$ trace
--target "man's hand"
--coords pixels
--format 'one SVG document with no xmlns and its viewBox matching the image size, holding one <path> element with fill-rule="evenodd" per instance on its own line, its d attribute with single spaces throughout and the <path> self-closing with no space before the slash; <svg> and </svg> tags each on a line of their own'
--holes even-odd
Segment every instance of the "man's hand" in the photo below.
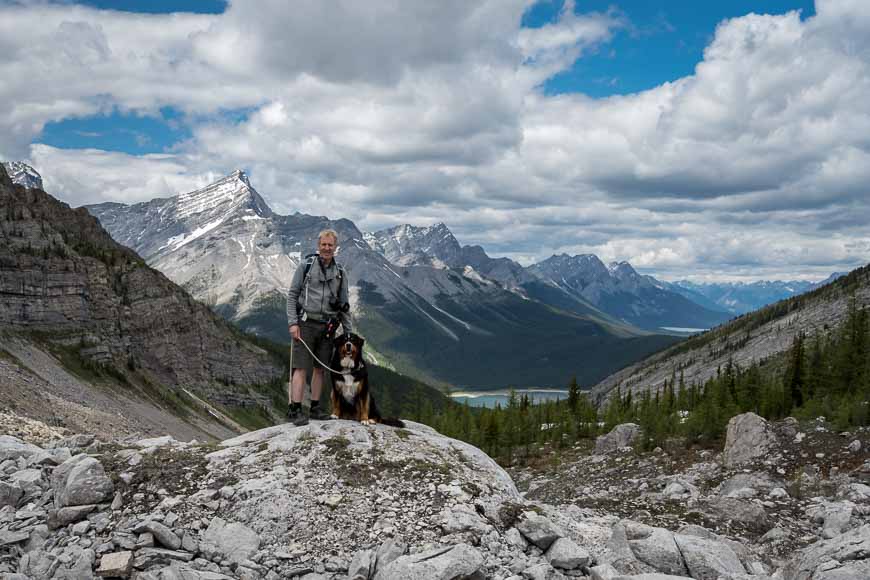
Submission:
<svg viewBox="0 0 870 580">
<path fill-rule="evenodd" d="M 293 340 L 296 341 L 300 340 L 301 334 L 299 325 L 291 325 L 289 328 L 290 334 Z"/>
</svg>

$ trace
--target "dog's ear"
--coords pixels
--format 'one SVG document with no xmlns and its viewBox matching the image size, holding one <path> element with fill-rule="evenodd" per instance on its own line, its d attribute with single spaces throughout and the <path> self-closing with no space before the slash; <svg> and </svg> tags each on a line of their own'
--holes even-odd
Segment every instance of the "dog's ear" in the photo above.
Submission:
<svg viewBox="0 0 870 580">
<path fill-rule="evenodd" d="M 347 340 L 347 335 L 345 332 L 344 334 L 335 336 L 333 339 L 334 346 L 337 348 Z"/>
</svg>

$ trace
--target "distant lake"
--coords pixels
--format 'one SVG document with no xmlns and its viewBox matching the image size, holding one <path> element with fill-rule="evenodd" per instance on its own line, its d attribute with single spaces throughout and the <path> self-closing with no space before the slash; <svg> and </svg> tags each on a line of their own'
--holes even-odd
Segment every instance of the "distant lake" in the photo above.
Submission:
<svg viewBox="0 0 870 580">
<path fill-rule="evenodd" d="M 693 333 L 691 334 L 701 333 L 710 329 L 706 328 L 701 328 L 679 327 L 660 327 L 664 330 L 675 332 L 684 333 Z"/>
<path fill-rule="evenodd" d="M 470 406 L 493 408 L 498 404 L 503 408 L 508 404 L 510 390 L 504 389 L 497 390 L 465 391 L 459 391 L 451 393 L 451 398 L 456 401 L 463 404 L 467 401 Z M 558 389 L 545 389 L 515 389 L 514 391 L 519 399 L 525 394 L 528 395 L 532 403 L 538 403 L 550 400 L 560 400 L 568 397 L 568 390 Z"/>
</svg>

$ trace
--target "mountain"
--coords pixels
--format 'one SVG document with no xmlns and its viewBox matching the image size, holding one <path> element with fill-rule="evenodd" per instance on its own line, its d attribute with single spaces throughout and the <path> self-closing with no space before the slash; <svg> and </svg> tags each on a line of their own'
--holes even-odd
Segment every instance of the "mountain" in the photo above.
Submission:
<svg viewBox="0 0 870 580">
<path fill-rule="evenodd" d="M 573 256 L 562 254 L 533 265 L 528 268 L 541 278 L 552 282 L 567 293 L 584 299 L 615 318 L 645 329 L 708 328 L 719 324 L 730 318 L 727 313 L 705 308 L 670 290 L 666 285 L 652 277 L 638 274 L 628 262 L 616 262 L 606 265 L 593 254 Z"/>
<path fill-rule="evenodd" d="M 283 366 L 163 275 L 147 266 L 137 254 L 115 242 L 85 209 L 74 210 L 39 189 L 14 185 L 4 170 L 0 171 L 0 333 L 4 334 L 2 357 L 11 358 L 23 371 L 22 386 L 26 388 L 26 376 L 48 382 L 51 395 L 64 390 L 73 401 L 90 400 L 94 408 L 117 409 L 120 414 L 138 415 L 142 423 L 153 427 L 174 420 L 174 433 L 181 429 L 175 416 L 189 414 L 184 434 L 226 435 L 226 424 L 216 425 L 214 407 L 270 407 L 272 395 L 257 386 L 276 382 L 280 393 Z M 60 367 L 72 368 L 80 377 L 72 377 Z M 6 394 L 20 403 L 21 392 Z M 110 387 L 111 393 L 95 392 Z"/>
<path fill-rule="evenodd" d="M 406 224 L 372 233 L 366 233 L 365 238 L 371 248 L 384 256 L 391 264 L 403 266 L 424 265 L 439 268 L 450 268 L 464 270 L 469 267 L 476 274 L 498 282 L 505 288 L 525 296 L 520 284 L 536 279 L 519 264 L 507 258 L 494 259 L 489 257 L 481 246 L 461 246 L 447 226 L 442 222 L 429 227 L 417 227 Z"/>
<path fill-rule="evenodd" d="M 858 308 L 866 308 L 870 303 L 870 266 L 865 266 L 811 291 L 774 303 L 754 312 L 742 315 L 716 329 L 692 337 L 686 341 L 621 370 L 602 381 L 593 388 L 593 393 L 599 398 L 605 397 L 618 386 L 625 392 L 629 390 L 635 393 L 659 388 L 674 375 L 682 375 L 686 384 L 702 384 L 730 362 L 746 369 L 752 362 L 761 362 L 777 356 L 790 348 L 796 335 L 801 334 L 811 337 L 817 333 L 826 333 L 837 327 L 846 316 L 848 305 L 853 299 Z"/>
<path fill-rule="evenodd" d="M 502 287 L 519 295 L 583 316 L 598 316 L 616 323 L 628 324 L 656 332 L 664 328 L 709 328 L 730 318 L 718 308 L 705 308 L 674 292 L 664 284 L 648 276 L 640 276 L 626 261 L 605 266 L 595 255 L 569 256 L 555 256 L 526 268 L 507 258 L 492 259 L 480 246 L 461 246 L 445 224 L 440 223 L 430 227 L 414 227 L 407 224 L 365 235 L 369 245 L 394 265 L 426 265 L 439 268 L 472 269 L 475 273 L 499 283 Z"/>
<path fill-rule="evenodd" d="M 11 161 L 13 162 L 2 162 L 3 167 L 13 183 L 28 188 L 43 189 L 43 184 L 41 175 L 32 167 L 22 162 Z"/>
<path fill-rule="evenodd" d="M 844 273 L 838 272 L 819 282 L 797 281 L 760 281 L 752 283 L 696 283 L 684 280 L 678 281 L 668 284 L 668 288 L 703 306 L 721 309 L 736 315 L 753 311 L 775 302 L 810 291 L 826 284 L 844 275 Z"/>
<path fill-rule="evenodd" d="M 284 311 L 286 286 L 302 256 L 314 251 L 319 231 L 334 228 L 340 235 L 339 261 L 347 267 L 352 313 L 367 341 L 367 352 L 374 361 L 423 379 L 474 387 L 516 385 L 563 385 L 574 375 L 587 384 L 674 340 L 649 334 L 592 313 L 583 315 L 562 311 L 511 292 L 471 268 L 454 269 L 455 238 L 442 226 L 419 232 L 406 227 L 376 238 L 364 235 L 350 220 L 298 214 L 283 216 L 271 211 L 242 172 L 236 172 L 208 187 L 171 198 L 131 205 L 103 204 L 88 207 L 116 240 L 137 250 L 153 266 L 242 328 L 286 343 L 289 339 Z M 393 264 L 372 245 L 386 252 L 410 254 L 404 265 Z M 432 253 L 436 261 L 407 250 L 418 245 Z"/>
</svg>

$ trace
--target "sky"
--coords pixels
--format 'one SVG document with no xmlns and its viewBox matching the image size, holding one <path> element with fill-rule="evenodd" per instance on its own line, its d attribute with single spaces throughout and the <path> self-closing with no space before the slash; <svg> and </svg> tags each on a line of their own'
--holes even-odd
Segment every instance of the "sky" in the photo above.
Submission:
<svg viewBox="0 0 870 580">
<path fill-rule="evenodd" d="M 276 213 L 304 213 L 351 219 L 365 232 L 405 223 L 422 226 L 444 221 L 462 244 L 481 244 L 492 257 L 507 256 L 527 265 L 555 254 L 593 253 L 606 261 L 627 260 L 640 271 L 668 280 L 820 279 L 870 262 L 870 2 L 859 0 L 600 1 L 444 0 L 438 2 L 277 0 L 89 1 L 0 0 L 0 159 L 27 161 L 43 175 L 46 190 L 72 206 L 109 201 L 132 203 L 192 190 L 241 168 Z"/>
</svg>

